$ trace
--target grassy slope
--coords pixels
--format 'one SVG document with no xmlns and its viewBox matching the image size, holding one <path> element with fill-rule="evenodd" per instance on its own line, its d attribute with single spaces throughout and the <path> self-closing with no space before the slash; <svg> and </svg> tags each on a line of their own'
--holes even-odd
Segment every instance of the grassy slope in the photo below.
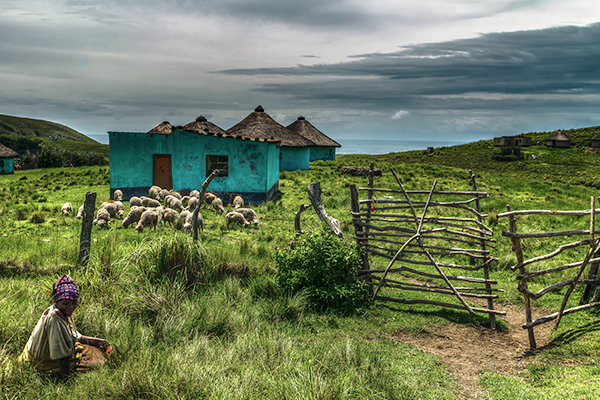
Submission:
<svg viewBox="0 0 600 400">
<path fill-rule="evenodd" d="M 201 241 L 206 268 L 202 279 L 187 287 L 185 279 L 153 279 L 157 265 L 165 265 L 164 255 L 179 252 L 169 238 L 178 236 L 170 226 L 138 235 L 130 229 L 94 230 L 91 267 L 81 271 L 75 268 L 80 222 L 58 216 L 61 204 L 69 200 L 77 209 L 88 190 L 99 192 L 98 203 L 108 198 L 108 170 L 98 167 L 25 171 L 2 177 L 0 185 L 1 272 L 0 291 L 11 294 L 0 300 L 0 338 L 5 344 L 0 354 L 2 391 L 23 398 L 48 397 L 61 392 L 61 385 L 36 376 L 13 362 L 44 307 L 50 303 L 45 294 L 59 273 L 69 272 L 82 287 L 84 294 L 82 308 L 75 316 L 81 332 L 108 338 L 118 349 L 117 357 L 105 369 L 69 383 L 69 391 L 80 398 L 153 396 L 164 398 L 412 398 L 459 398 L 457 389 L 439 361 L 409 346 L 387 340 L 397 330 L 426 332 L 429 326 L 449 323 L 485 324 L 486 317 L 469 318 L 466 313 L 442 311 L 430 306 L 395 307 L 379 304 L 354 316 L 318 315 L 307 312 L 301 296 L 289 298 L 278 296 L 272 257 L 276 245 L 283 250 L 293 235 L 293 214 L 307 199 L 306 184 L 320 180 L 328 213 L 339 220 L 347 236 L 353 231 L 349 215 L 348 185 L 366 186 L 366 179 L 341 175 L 334 170 L 339 165 L 367 165 L 371 161 L 387 172 L 375 181 L 378 188 L 397 185 L 387 168 L 394 167 L 407 189 L 428 189 L 436 178 L 441 188 L 466 189 L 470 186 L 468 168 L 476 172 L 479 188 L 491 194 L 482 211 L 492 215 L 504 211 L 509 203 L 516 209 L 586 209 L 597 185 L 593 176 L 598 156 L 579 149 L 555 150 L 534 146 L 525 150 L 539 157 L 509 164 L 490 161 L 494 150 L 486 141 L 472 144 L 438 149 L 431 155 L 413 152 L 376 156 L 341 156 L 336 162 L 313 162 L 311 170 L 281 173 L 281 200 L 254 207 L 265 219 L 257 230 L 225 229 L 223 219 L 206 208 L 203 212 L 206 228 Z M 598 397 L 598 385 L 582 386 L 581 382 L 598 383 L 600 351 L 597 312 L 593 310 L 564 318 L 554 337 L 555 345 L 537 352 L 538 366 L 528 368 L 521 377 L 506 377 L 483 373 L 482 382 L 493 398 L 533 398 Z M 498 263 L 492 275 L 506 291 L 501 302 L 520 304 L 522 297 L 514 288 L 515 277 L 508 267 L 516 262 L 508 241 L 496 234 Z M 536 305 L 556 309 L 564 291 L 543 297 Z M 319 227 L 315 215 L 307 210 L 301 219 L 304 231 Z M 507 220 L 487 220 L 495 231 L 507 230 Z M 586 220 L 570 219 L 566 224 L 585 230 Z M 538 255 L 543 243 L 531 243 L 525 250 Z M 36 225 L 27 219 L 37 212 L 46 220 Z M 186 243 L 185 255 L 197 251 L 183 238 L 177 243 Z M 546 282 L 542 280 L 533 284 L 542 287 Z"/>
<path fill-rule="evenodd" d="M 62 150 L 73 152 L 90 152 L 97 153 L 104 156 L 108 156 L 108 146 L 101 144 L 94 140 L 66 126 L 57 123 L 41 120 L 3 115 L 0 115 L 0 141 L 2 137 L 9 139 L 6 143 L 10 147 L 9 143 L 21 137 L 37 141 L 42 147 L 51 149 L 56 148 Z M 59 137 L 59 140 L 49 140 L 48 137 Z"/>
</svg>

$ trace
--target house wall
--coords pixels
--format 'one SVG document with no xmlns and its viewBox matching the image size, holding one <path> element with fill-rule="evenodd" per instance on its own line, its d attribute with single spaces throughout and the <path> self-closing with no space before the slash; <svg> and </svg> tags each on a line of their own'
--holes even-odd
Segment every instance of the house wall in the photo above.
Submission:
<svg viewBox="0 0 600 400">
<path fill-rule="evenodd" d="M 276 143 L 243 140 L 198 134 L 184 131 L 174 131 L 169 135 L 113 132 L 109 133 L 110 157 L 111 198 L 115 189 L 122 189 L 125 199 L 135 196 L 146 195 L 153 182 L 153 154 L 170 154 L 173 190 L 200 189 L 206 178 L 206 155 L 227 155 L 229 163 L 229 177 L 214 177 L 208 189 L 220 195 L 224 201 L 229 201 L 229 192 L 238 192 L 252 202 L 264 201 L 274 194 L 278 187 L 279 175 L 279 151 Z"/>
<path fill-rule="evenodd" d="M 594 148 L 600 148 L 600 140 L 592 140 L 591 143 L 591 147 Z"/>
<path fill-rule="evenodd" d="M 315 161 L 319 160 L 328 161 L 335 161 L 336 152 L 336 148 L 332 146 L 333 147 L 322 147 L 316 146 L 310 148 L 310 161 Z"/>
<path fill-rule="evenodd" d="M 549 140 L 548 140 L 547 141 L 547 147 L 564 148 L 569 148 L 570 146 L 570 141 Z"/>
<path fill-rule="evenodd" d="M 310 147 L 299 148 L 291 147 L 281 147 L 280 171 L 308 170 L 310 165 Z"/>
<path fill-rule="evenodd" d="M 14 172 L 14 157 L 4 157 L 0 158 L 0 175 L 11 174 L 15 173 Z"/>
</svg>

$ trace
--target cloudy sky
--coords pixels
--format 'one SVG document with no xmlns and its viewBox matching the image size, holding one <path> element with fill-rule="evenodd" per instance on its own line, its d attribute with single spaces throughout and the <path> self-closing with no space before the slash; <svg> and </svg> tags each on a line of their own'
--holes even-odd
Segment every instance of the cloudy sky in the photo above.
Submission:
<svg viewBox="0 0 600 400">
<path fill-rule="evenodd" d="M 185 124 L 202 115 L 227 130 L 260 105 L 281 124 L 289 125 L 301 114 L 333 139 L 351 138 L 454 141 L 463 142 L 503 135 L 600 125 L 600 6 L 589 0 L 104 0 L 1 0 L 0 5 L 0 114 L 51 120 L 67 125 L 85 134 L 96 135 L 112 131 L 146 131 L 166 119 L 176 125 Z"/>
</svg>

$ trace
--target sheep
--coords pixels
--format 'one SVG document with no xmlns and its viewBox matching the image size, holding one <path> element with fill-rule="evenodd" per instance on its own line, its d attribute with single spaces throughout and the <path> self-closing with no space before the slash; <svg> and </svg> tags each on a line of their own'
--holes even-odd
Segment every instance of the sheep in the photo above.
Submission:
<svg viewBox="0 0 600 400">
<path fill-rule="evenodd" d="M 246 227 L 250 226 L 250 224 L 245 218 L 243 214 L 234 211 L 226 214 L 225 218 L 226 220 L 226 228 L 229 229 L 229 225 L 232 223 L 236 223 L 240 225 L 241 226 Z"/>
<path fill-rule="evenodd" d="M 106 227 L 110 224 L 110 215 L 109 211 L 104 208 L 101 208 L 97 211 L 96 218 L 93 222 L 93 224 L 97 226 L 100 230 Z"/>
<path fill-rule="evenodd" d="M 136 206 L 140 207 L 143 206 L 141 198 L 134 196 L 132 196 L 129 201 L 130 207 Z"/>
<path fill-rule="evenodd" d="M 169 207 L 172 200 L 177 198 L 173 197 L 175 196 L 168 195 L 166 197 L 165 195 L 164 202 L 165 206 Z"/>
<path fill-rule="evenodd" d="M 223 213 L 224 211 L 223 207 L 223 203 L 221 199 L 218 197 L 214 197 L 216 198 L 212 201 L 211 206 L 219 213 Z"/>
<path fill-rule="evenodd" d="M 128 214 L 125 218 L 122 223 L 123 228 L 126 228 L 133 223 L 139 221 L 144 211 L 146 211 L 146 208 L 142 206 L 132 206 Z"/>
<path fill-rule="evenodd" d="M 72 211 L 72 207 L 71 203 L 66 202 L 61 208 L 61 214 L 64 216 L 69 216 Z"/>
<path fill-rule="evenodd" d="M 113 194 L 113 199 L 116 201 L 122 201 L 123 199 L 123 194 L 121 190 L 120 189 L 116 189 Z"/>
<path fill-rule="evenodd" d="M 173 209 L 169 208 L 165 208 L 162 213 L 162 220 L 164 223 L 168 222 L 172 224 L 176 224 L 175 223 L 179 218 L 179 213 Z"/>
<path fill-rule="evenodd" d="M 184 208 L 180 200 L 176 198 L 172 198 L 172 199 L 169 206 L 173 209 L 179 211 L 177 212 L 181 212 Z"/>
<path fill-rule="evenodd" d="M 200 192 L 197 190 L 192 190 L 190 193 L 190 197 L 195 197 L 199 199 L 200 197 Z"/>
<path fill-rule="evenodd" d="M 165 189 L 162 189 L 160 192 L 160 199 L 163 200 L 164 200 L 167 195 L 169 194 L 169 190 Z"/>
<path fill-rule="evenodd" d="M 181 200 L 182 205 L 185 207 L 187 207 L 188 204 L 190 199 L 190 196 L 183 196 Z"/>
<path fill-rule="evenodd" d="M 193 213 L 188 213 L 185 218 L 185 222 L 183 226 L 183 231 L 188 232 L 192 230 L 193 226 L 192 221 L 193 223 Z M 197 224 L 201 231 L 203 231 L 204 226 L 202 214 L 198 213 L 198 217 Z"/>
<path fill-rule="evenodd" d="M 155 209 L 151 208 L 143 212 L 138 223 L 135 228 L 138 233 L 142 233 L 144 228 L 152 226 L 154 232 L 158 223 L 159 217 L 159 212 Z"/>
<path fill-rule="evenodd" d="M 116 218 L 118 214 L 118 207 L 117 205 L 114 201 L 110 200 L 101 204 L 100 209 L 104 209 L 107 210 L 112 218 Z"/>
<path fill-rule="evenodd" d="M 243 197 L 240 195 L 236 193 L 231 193 L 230 196 L 230 204 L 234 206 L 234 209 L 240 208 L 244 206 L 245 205 L 245 201 Z"/>
<path fill-rule="evenodd" d="M 159 201 L 148 197 L 146 197 L 145 196 L 141 198 L 142 204 L 144 207 L 149 208 L 155 208 L 160 206 L 161 205 Z"/>
<path fill-rule="evenodd" d="M 256 227 L 259 222 L 259 220 L 264 219 L 264 217 L 258 217 L 256 213 L 253 209 L 247 208 L 236 208 L 235 211 L 242 214 L 248 221 L 252 221 Z"/>
<path fill-rule="evenodd" d="M 77 219 L 82 219 L 83 217 L 83 215 L 84 205 L 81 205 L 78 210 L 78 212 L 76 216 Z"/>
<path fill-rule="evenodd" d="M 217 196 L 213 193 L 212 192 L 208 192 L 206 193 L 205 194 L 205 202 L 210 205 L 211 205 L 213 201 Z"/>
<path fill-rule="evenodd" d="M 195 210 L 199 203 L 199 199 L 195 197 L 190 197 L 190 199 L 188 203 L 187 210 L 193 211 L 194 210 Z"/>
<path fill-rule="evenodd" d="M 185 223 L 185 220 L 187 216 L 187 215 L 191 214 L 191 212 L 187 210 L 183 210 L 179 215 L 179 219 L 183 220 Z"/>
<path fill-rule="evenodd" d="M 162 189 L 158 186 L 156 185 L 151 186 L 148 193 L 148 197 L 149 197 L 156 200 L 160 200 L 160 194 Z"/>
<path fill-rule="evenodd" d="M 176 191 L 171 189 L 169 192 L 169 195 L 176 197 L 177 199 L 181 201 L 182 197 L 179 193 L 179 192 Z"/>
<path fill-rule="evenodd" d="M 117 213 L 120 219 L 121 218 L 122 220 L 124 213 L 124 206 L 122 202 L 117 200 L 113 203 L 117 206 Z"/>
</svg>

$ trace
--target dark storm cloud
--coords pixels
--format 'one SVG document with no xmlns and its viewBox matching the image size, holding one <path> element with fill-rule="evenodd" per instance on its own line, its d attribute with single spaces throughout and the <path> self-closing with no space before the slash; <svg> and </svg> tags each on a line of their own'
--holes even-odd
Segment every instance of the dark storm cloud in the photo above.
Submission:
<svg viewBox="0 0 600 400">
<path fill-rule="evenodd" d="M 382 54 L 367 54 L 355 56 L 355 60 L 343 63 L 279 68 L 235 69 L 220 72 L 226 74 L 243 75 L 299 76 L 311 78 L 305 83 L 268 83 L 256 89 L 263 92 L 287 92 L 290 96 L 305 99 L 361 101 L 379 106 L 393 102 L 395 106 L 409 104 L 425 107 L 429 104 L 439 108 L 441 101 L 430 96 L 455 96 L 470 93 L 481 93 L 511 95 L 560 95 L 544 102 L 561 104 L 560 94 L 571 93 L 582 95 L 600 93 L 600 70 L 597 63 L 600 58 L 600 23 L 584 27 L 563 27 L 532 31 L 486 34 L 477 38 L 410 46 L 396 53 Z M 486 104 L 508 107 L 507 98 L 502 95 L 502 100 L 478 101 L 452 99 L 452 106 L 485 108 Z M 521 103 L 517 98 L 509 102 Z"/>
</svg>

